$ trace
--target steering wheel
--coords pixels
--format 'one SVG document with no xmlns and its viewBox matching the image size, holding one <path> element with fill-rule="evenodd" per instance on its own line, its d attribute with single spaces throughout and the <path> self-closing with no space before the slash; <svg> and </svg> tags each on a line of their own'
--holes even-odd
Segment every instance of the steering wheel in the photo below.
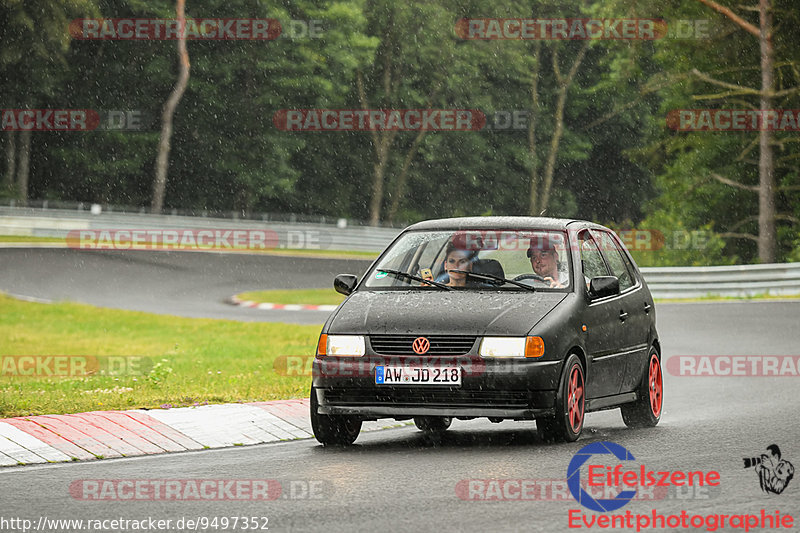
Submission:
<svg viewBox="0 0 800 533">
<path fill-rule="evenodd" d="M 520 281 L 530 279 L 534 279 L 540 281 L 544 283 L 547 283 L 543 277 L 536 274 L 522 274 L 512 279 L 515 281 Z"/>
</svg>

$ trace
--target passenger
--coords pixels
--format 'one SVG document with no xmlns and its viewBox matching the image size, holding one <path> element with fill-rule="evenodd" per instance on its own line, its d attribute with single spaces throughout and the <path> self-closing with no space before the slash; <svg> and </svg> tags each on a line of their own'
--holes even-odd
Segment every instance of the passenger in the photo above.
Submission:
<svg viewBox="0 0 800 533">
<path fill-rule="evenodd" d="M 448 286 L 455 287 L 464 287 L 473 284 L 468 282 L 468 275 L 458 272 L 450 272 L 455 269 L 472 272 L 473 263 L 478 251 L 470 251 L 458 247 L 451 242 L 447 244 L 445 259 L 445 270 L 449 277 Z"/>
<path fill-rule="evenodd" d="M 551 239 L 546 236 L 532 237 L 530 241 L 530 246 L 527 252 L 533 271 L 544 279 L 545 283 L 549 284 L 550 288 L 563 288 L 569 284 L 569 277 L 568 273 L 560 270 L 559 253 Z"/>
</svg>

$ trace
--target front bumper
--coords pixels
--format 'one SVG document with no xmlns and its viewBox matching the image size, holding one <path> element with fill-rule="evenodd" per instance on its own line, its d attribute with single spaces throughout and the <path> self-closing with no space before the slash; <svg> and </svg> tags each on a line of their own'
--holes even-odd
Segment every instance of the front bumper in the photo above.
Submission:
<svg viewBox="0 0 800 533">
<path fill-rule="evenodd" d="M 317 357 L 313 366 L 313 386 L 317 394 L 318 414 L 337 415 L 354 415 L 365 419 L 388 418 L 404 418 L 416 416 L 442 416 L 468 418 L 481 417 L 492 417 L 508 419 L 533 419 L 554 414 L 555 398 L 562 361 L 506 360 L 490 360 L 470 357 L 429 360 L 424 364 L 458 364 L 462 369 L 462 382 L 460 386 L 425 385 L 376 385 L 375 380 L 375 366 L 382 364 L 398 364 L 398 359 L 377 357 L 352 359 L 347 358 Z"/>
</svg>

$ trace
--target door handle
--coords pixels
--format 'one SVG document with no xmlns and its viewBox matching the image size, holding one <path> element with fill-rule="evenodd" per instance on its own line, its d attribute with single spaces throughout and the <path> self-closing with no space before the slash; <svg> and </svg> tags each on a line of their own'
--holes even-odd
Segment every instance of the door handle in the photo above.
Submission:
<svg viewBox="0 0 800 533">
<path fill-rule="evenodd" d="M 620 321 L 624 321 L 623 322 L 629 317 L 628 313 L 622 310 L 621 309 L 619 316 Z"/>
<path fill-rule="evenodd" d="M 644 308 L 644 312 L 648 315 L 652 307 L 648 302 L 645 302 Z"/>
</svg>

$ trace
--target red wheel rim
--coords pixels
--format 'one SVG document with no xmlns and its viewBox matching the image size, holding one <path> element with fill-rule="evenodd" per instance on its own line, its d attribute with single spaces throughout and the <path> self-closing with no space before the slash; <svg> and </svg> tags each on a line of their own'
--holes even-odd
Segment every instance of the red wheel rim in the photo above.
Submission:
<svg viewBox="0 0 800 533">
<path fill-rule="evenodd" d="M 570 427 L 574 433 L 578 433 L 581 428 L 583 420 L 584 404 L 584 385 L 582 373 L 580 366 L 575 364 L 570 371 L 569 376 L 569 380 L 567 389 L 568 399 L 567 411 Z"/>
<path fill-rule="evenodd" d="M 662 393 L 662 375 L 659 358 L 654 354 L 653 354 L 650 361 L 648 379 L 648 386 L 649 390 L 650 404 L 653 415 L 657 418 L 660 416 L 663 398 Z"/>
</svg>

